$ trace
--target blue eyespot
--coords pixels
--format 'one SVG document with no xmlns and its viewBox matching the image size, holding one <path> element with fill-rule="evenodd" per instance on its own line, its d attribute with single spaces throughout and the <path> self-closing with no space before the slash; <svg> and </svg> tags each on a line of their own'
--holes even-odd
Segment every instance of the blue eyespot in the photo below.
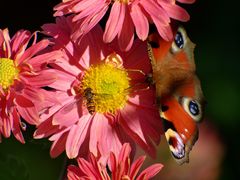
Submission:
<svg viewBox="0 0 240 180">
<path fill-rule="evenodd" d="M 184 40 L 181 32 L 177 32 L 175 36 L 175 40 L 174 38 L 175 43 L 178 48 L 182 49 L 184 45 Z"/>
<path fill-rule="evenodd" d="M 192 115 L 197 116 L 199 113 L 199 108 L 198 104 L 194 101 L 193 100 L 189 102 L 189 110 Z"/>
</svg>

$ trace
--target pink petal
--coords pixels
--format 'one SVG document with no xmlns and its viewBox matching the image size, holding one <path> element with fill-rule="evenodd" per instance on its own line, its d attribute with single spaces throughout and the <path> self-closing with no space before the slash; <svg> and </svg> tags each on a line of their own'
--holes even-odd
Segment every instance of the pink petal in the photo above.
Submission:
<svg viewBox="0 0 240 180">
<path fill-rule="evenodd" d="M 79 178 L 83 176 L 83 175 L 78 167 L 71 165 L 69 165 L 67 171 L 67 176 L 69 180 L 79 180 Z"/>
<path fill-rule="evenodd" d="M 24 53 L 20 58 L 21 59 L 16 59 L 16 61 L 17 65 L 22 64 L 20 63 L 26 62 L 39 52 L 44 49 L 49 45 L 49 41 L 45 39 L 41 41 L 34 45 L 33 45 L 27 49 Z"/>
<path fill-rule="evenodd" d="M 153 110 L 158 111 L 155 98 L 156 100 L 155 91 L 152 89 L 148 90 L 145 90 L 141 91 L 135 90 L 137 91 L 134 95 L 129 97 L 128 101 L 137 106 L 143 108 L 147 108 Z M 160 120 L 160 117 L 159 118 Z"/>
<path fill-rule="evenodd" d="M 62 137 L 63 134 L 65 133 L 69 133 L 70 130 L 72 126 L 68 126 L 70 127 L 61 128 L 61 130 L 59 127 L 58 131 L 53 134 L 49 139 L 51 141 L 55 141 Z"/>
<path fill-rule="evenodd" d="M 35 97 L 37 98 L 34 101 L 35 106 L 38 112 L 40 117 L 40 121 L 42 122 L 42 117 L 45 112 L 46 115 L 49 114 L 49 109 L 53 106 L 61 103 L 58 100 L 55 96 L 57 96 L 57 91 L 56 93 L 53 91 L 47 91 L 43 89 L 39 89 L 38 93 Z M 24 95 L 27 97 L 29 96 Z M 45 120 L 48 118 L 43 119 Z"/>
<path fill-rule="evenodd" d="M 12 131 L 17 140 L 24 144 L 25 143 L 24 138 L 21 131 L 20 124 L 21 123 L 20 118 L 16 110 L 16 108 L 14 108 L 12 114 L 11 113 L 10 118 L 14 119 L 12 120 L 13 122 L 13 126 Z"/>
<path fill-rule="evenodd" d="M 59 136 L 53 143 L 50 150 L 50 154 L 52 158 L 54 158 L 58 156 L 65 150 L 65 146 L 68 134 L 68 130 L 67 132 L 63 131 L 64 133 L 59 134 Z"/>
<path fill-rule="evenodd" d="M 63 52 L 61 50 L 57 50 L 55 51 L 51 51 L 51 52 L 38 55 L 28 60 L 28 63 L 36 70 L 37 70 L 44 64 L 48 64 L 52 62 L 56 62 L 54 61 L 63 59 Z"/>
<path fill-rule="evenodd" d="M 13 120 L 12 119 L 7 117 L 8 116 L 2 116 L 1 118 L 2 124 L 2 128 L 1 126 L 2 130 L 3 136 L 7 138 L 10 137 L 11 133 L 12 126 L 13 122 L 12 123 Z"/>
<path fill-rule="evenodd" d="M 77 157 L 80 148 L 83 142 L 84 141 L 89 128 L 88 128 L 91 121 L 90 115 L 86 115 L 88 116 L 83 116 L 79 121 L 77 125 L 73 125 L 71 128 L 70 132 L 69 132 L 66 144 L 66 151 L 67 155 L 69 158 L 73 158 Z"/>
<path fill-rule="evenodd" d="M 49 36 L 52 36 L 53 38 L 57 38 L 59 34 L 59 31 L 60 29 L 58 25 L 54 23 L 48 23 L 41 26 L 42 30 L 43 28 L 43 33 Z M 56 20 L 60 18 L 64 19 L 66 18 L 58 17 L 57 16 Z"/>
<path fill-rule="evenodd" d="M 0 29 L 0 45 L 2 45 L 4 41 L 3 31 Z"/>
<path fill-rule="evenodd" d="M 123 117 L 121 121 L 122 123 L 123 121 L 125 126 L 125 123 L 128 127 L 129 128 L 134 132 L 136 137 L 140 138 L 140 141 L 144 141 L 142 142 L 146 143 L 145 136 L 144 138 L 144 133 L 142 132 L 142 128 L 140 122 L 140 118 L 142 117 L 137 117 L 135 116 L 139 114 L 135 113 L 137 112 L 137 108 L 136 108 L 132 106 L 126 105 L 126 106 L 121 112 L 122 117 Z"/>
<path fill-rule="evenodd" d="M 97 159 L 91 152 L 89 155 L 88 161 L 84 160 L 83 158 L 79 158 L 77 159 L 78 163 L 78 165 L 83 173 L 87 176 L 87 179 L 109 180 L 110 179 L 106 171 L 105 170 L 97 160 Z"/>
<path fill-rule="evenodd" d="M 97 178 L 99 178 L 99 177 L 95 169 L 92 165 L 93 164 L 91 164 L 82 158 L 79 158 L 78 160 L 78 164 L 79 166 L 82 171 L 83 172 L 87 175 L 89 179 L 94 180 L 101 180 Z"/>
<path fill-rule="evenodd" d="M 50 118 L 46 120 L 40 124 L 34 133 L 33 137 L 35 138 L 33 139 L 38 139 L 45 138 L 55 133 L 59 130 L 59 127 L 57 126 L 53 126 L 52 123 L 52 118 Z"/>
<path fill-rule="evenodd" d="M 99 4 L 103 4 L 104 2 L 105 1 L 97 0 L 81 0 L 83 1 L 79 1 L 74 5 L 75 6 L 71 9 L 76 12 L 86 11 L 86 9 L 90 8 L 92 9 L 96 9 L 93 7 L 98 5 L 99 2 Z"/>
<path fill-rule="evenodd" d="M 126 60 L 124 62 L 124 67 L 127 69 L 141 70 L 146 74 L 151 72 L 151 66 L 146 49 L 147 49 L 147 45 L 146 43 L 139 40 L 136 40 L 133 45 L 131 49 L 127 52 L 126 56 L 127 56 Z M 131 72 L 131 70 L 129 70 L 129 74 L 132 75 L 139 76 L 137 77 L 144 78 L 142 77 L 145 76 L 138 72 Z"/>
<path fill-rule="evenodd" d="M 163 130 L 162 123 L 161 119 L 159 115 L 159 111 L 155 108 L 151 109 L 151 108 L 139 108 L 138 111 L 138 116 L 140 117 L 141 125 L 144 129 L 145 134 L 149 137 L 157 144 L 161 143 L 160 142 L 160 138 L 163 133 Z M 140 99 L 144 98 L 145 97 L 141 97 Z M 142 104 L 142 103 L 143 102 L 139 103 Z M 141 107 L 141 105 L 139 106 Z"/>
<path fill-rule="evenodd" d="M 88 159 L 88 160 L 96 170 L 100 170 L 102 168 L 99 169 L 100 166 L 99 165 L 97 158 L 91 153 L 90 152 Z"/>
<path fill-rule="evenodd" d="M 80 12 L 80 13 L 74 16 L 73 21 L 77 21 L 80 20 L 85 17 L 90 16 L 98 16 L 98 14 L 99 10 L 103 8 L 105 6 L 103 1 L 99 0 L 81 0 L 83 1 L 78 1 L 80 2 L 76 4 L 72 9 L 72 10 L 76 12 Z"/>
<path fill-rule="evenodd" d="M 122 24 L 121 29 L 118 33 L 118 40 L 119 46 L 122 51 L 128 51 L 132 46 L 134 39 L 134 26 L 131 18 L 130 13 L 128 9 L 128 6 L 124 3 L 120 3 L 124 5 L 122 5 L 122 9 L 126 9 L 124 10 L 125 16 L 123 23 L 123 26 Z"/>
<path fill-rule="evenodd" d="M 53 65 L 54 68 L 57 69 L 66 71 L 67 73 L 75 77 L 79 75 L 78 74 L 81 72 L 81 68 L 80 70 L 79 67 L 73 64 L 72 64 L 68 61 L 62 59 L 58 59 L 55 63 L 57 66 L 54 66 L 54 63 Z M 77 60 L 76 58 L 76 61 L 79 61 L 79 59 Z M 57 67 L 58 65 L 60 67 Z"/>
<path fill-rule="evenodd" d="M 120 162 L 127 161 L 125 160 L 129 157 L 131 150 L 131 148 L 129 143 L 124 143 L 118 156 L 118 161 Z"/>
<path fill-rule="evenodd" d="M 71 103 L 64 105 L 59 111 L 54 114 L 52 124 L 55 125 L 59 125 L 61 127 L 67 127 L 72 125 L 79 120 L 81 114 L 82 113 L 78 112 L 82 110 L 78 107 L 76 102 L 71 102 Z"/>
<path fill-rule="evenodd" d="M 126 9 L 124 5 L 121 4 L 124 4 L 117 1 L 115 1 L 112 6 L 110 14 L 108 19 L 106 25 L 103 37 L 104 42 L 108 43 L 112 41 L 114 39 L 117 34 L 121 29 L 122 28 L 125 16 L 125 11 Z"/>
<path fill-rule="evenodd" d="M 40 102 L 44 101 L 44 95 L 42 90 L 37 88 L 26 86 L 25 87 L 22 91 L 22 92 L 25 98 L 26 97 L 28 99 L 32 99 L 34 101 Z"/>
<path fill-rule="evenodd" d="M 16 106 L 19 113 L 28 123 L 37 125 L 38 123 L 39 125 L 39 120 L 38 113 L 32 101 L 29 100 L 23 96 L 19 95 L 17 97 L 16 95 L 15 103 L 18 105 Z"/>
<path fill-rule="evenodd" d="M 139 110 L 143 112 L 140 107 L 139 109 L 129 104 L 127 104 L 123 110 L 122 109 L 121 114 L 120 123 L 124 129 L 130 136 L 132 138 L 146 151 L 152 156 L 154 157 L 156 152 L 155 153 L 155 148 L 150 140 L 148 136 L 148 133 L 152 133 L 149 135 L 153 136 L 152 135 L 156 136 L 157 135 L 154 131 L 154 135 L 152 132 L 149 131 L 151 130 L 155 129 L 154 128 L 148 125 L 147 127 L 144 126 L 148 124 L 144 122 L 144 121 L 148 122 L 147 121 L 144 117 L 148 116 L 150 114 L 141 113 L 140 115 Z M 156 137 L 153 138 L 158 140 L 160 135 L 159 135 Z M 148 119 L 152 117 L 150 115 Z"/>
<path fill-rule="evenodd" d="M 97 147 L 98 143 L 98 139 L 101 139 L 102 134 L 101 130 L 102 126 L 101 128 L 101 123 L 102 119 L 100 115 L 99 116 L 97 112 L 93 117 L 92 122 L 90 133 L 89 144 L 89 148 L 90 152 L 92 152 L 96 157 L 98 154 L 98 149 Z"/>
<path fill-rule="evenodd" d="M 55 12 L 53 16 L 63 16 L 65 14 L 71 13 L 71 9 L 70 11 L 68 7 L 72 5 L 70 4 L 74 4 L 74 1 L 65 1 L 67 2 L 60 3 L 53 8 L 55 11 L 58 11 L 56 12 Z"/>
<path fill-rule="evenodd" d="M 43 70 L 38 73 L 40 74 L 34 75 L 25 75 L 21 74 L 24 75 L 20 78 L 22 79 L 30 85 L 32 86 L 39 87 L 49 86 L 51 84 L 55 81 L 56 81 L 57 77 L 55 71 L 56 70 L 50 69 L 46 69 L 48 70 Z"/>
<path fill-rule="evenodd" d="M 42 26 L 40 27 L 43 29 L 43 33 L 54 38 L 54 39 L 59 41 L 64 44 L 65 44 L 70 40 L 70 36 L 72 32 L 73 27 L 74 25 L 72 21 L 73 16 L 69 16 L 67 17 L 61 16 L 63 17 L 57 17 L 56 19 L 56 23 L 51 23 L 45 24 Z"/>
<path fill-rule="evenodd" d="M 130 13 L 131 13 L 132 20 L 134 24 L 136 31 L 137 35 L 142 41 L 146 40 L 148 35 L 149 29 L 148 19 L 147 18 L 138 5 L 134 5 L 136 6 L 133 6 Z"/>
<path fill-rule="evenodd" d="M 145 159 L 145 156 L 142 156 L 140 157 L 136 160 L 134 162 L 131 166 L 129 178 L 130 176 L 130 179 L 135 179 L 137 174 L 139 171 Z"/>
<path fill-rule="evenodd" d="M 129 173 L 130 165 L 130 158 L 129 158 L 130 156 L 131 148 L 129 143 L 124 143 L 118 156 L 118 162 L 119 162 L 121 167 L 120 168 L 120 172 L 122 171 L 123 174 L 127 174 Z"/>
<path fill-rule="evenodd" d="M 3 48 L 5 49 L 4 51 L 4 55 L 0 55 L 7 58 L 10 58 L 11 56 L 11 51 L 10 38 L 8 29 L 7 28 L 3 30 L 2 29 L 2 34 L 4 39 Z"/>
<path fill-rule="evenodd" d="M 163 39 L 167 41 L 171 41 L 173 39 L 173 35 L 170 25 L 163 25 L 161 22 L 154 18 L 153 20 L 158 31 L 160 35 Z"/>
<path fill-rule="evenodd" d="M 179 20 L 185 22 L 189 20 L 190 18 L 190 17 L 186 10 L 175 4 L 165 3 L 167 2 L 161 1 L 159 2 L 161 5 L 166 11 L 169 16 L 170 17 L 174 19 Z"/>
<path fill-rule="evenodd" d="M 137 180 L 141 180 L 150 179 L 156 175 L 163 167 L 163 165 L 158 163 L 159 164 L 156 164 L 152 165 L 143 171 L 141 173 L 138 177 Z"/>
<path fill-rule="evenodd" d="M 112 179 L 117 179 L 117 177 L 115 177 L 116 175 L 118 162 L 117 161 L 115 154 L 111 152 L 109 158 L 109 164 L 108 162 L 109 166 L 109 167 L 112 173 Z"/>
<path fill-rule="evenodd" d="M 110 155 L 110 169 L 112 173 L 111 174 L 111 179 L 114 180 L 118 180 L 122 179 L 121 177 L 123 174 L 123 167 L 121 166 L 122 164 L 122 162 L 117 161 L 115 154 L 111 152 Z"/>
<path fill-rule="evenodd" d="M 35 45 L 37 41 L 37 35 L 38 31 L 35 31 L 35 32 L 31 34 L 31 37 L 30 35 L 26 43 L 24 44 L 20 44 L 19 46 L 19 50 L 16 55 L 15 58 L 15 59 L 19 59 L 24 53 L 26 48 L 27 48 L 28 45 L 29 47 Z M 31 45 L 30 43 L 31 41 Z"/>
<path fill-rule="evenodd" d="M 173 36 L 169 23 L 170 23 L 170 19 L 166 12 L 166 10 L 165 12 L 161 6 L 160 6 L 155 2 L 151 0 L 152 1 L 143 0 L 142 3 L 143 5 L 144 3 L 144 8 L 148 14 L 149 14 L 153 21 L 160 35 L 164 40 L 168 41 L 172 40 Z"/>
<path fill-rule="evenodd" d="M 167 14 L 165 10 L 158 4 L 159 3 L 153 0 L 142 0 L 141 2 L 142 6 L 150 16 L 154 22 L 157 21 L 158 21 L 163 25 L 168 25 L 170 23 L 170 19 Z"/>
<path fill-rule="evenodd" d="M 51 95 L 56 98 L 55 99 L 51 99 L 51 96 L 50 98 L 45 96 L 45 101 L 47 102 L 42 104 L 39 106 L 46 109 L 41 109 L 41 110 L 43 114 L 40 114 L 41 121 L 43 121 L 51 116 L 61 109 L 63 107 L 68 104 L 76 101 L 75 98 L 75 96 L 69 96 L 69 94 L 65 92 L 59 91 L 52 91 L 54 92 L 49 92 L 49 95 Z"/>
<path fill-rule="evenodd" d="M 31 33 L 28 31 L 21 30 L 17 32 L 12 39 L 12 51 L 14 58 L 14 59 L 18 59 L 24 52 L 26 48 L 31 37 Z"/>
<path fill-rule="evenodd" d="M 80 52 L 82 52 L 81 55 L 81 60 L 83 65 L 87 70 L 91 65 L 92 64 L 99 64 L 101 60 L 105 58 L 106 54 L 107 56 L 108 54 L 104 52 L 108 50 L 106 50 L 106 45 L 103 41 L 102 37 L 103 33 L 102 28 L 98 25 L 96 25 L 90 32 L 83 37 L 81 41 L 81 45 Z M 99 43 L 96 43 L 97 42 Z"/>
<path fill-rule="evenodd" d="M 64 72 L 65 71 L 60 71 L 56 69 L 55 68 L 56 80 L 54 82 L 49 85 L 47 85 L 57 90 L 63 91 L 67 91 L 67 90 L 71 89 L 71 86 L 73 82 L 76 78 L 76 76 L 73 76 L 69 74 Z"/>
<path fill-rule="evenodd" d="M 100 154 L 102 155 L 100 160 L 103 165 L 105 165 L 111 151 L 112 152 L 116 154 L 118 154 L 119 153 L 122 146 L 119 135 L 120 133 L 117 127 L 111 126 L 111 125 L 108 121 L 107 117 L 101 114 L 96 113 L 93 118 L 90 133 L 89 150 L 97 156 L 99 149 Z"/>
<path fill-rule="evenodd" d="M 74 34 L 73 32 L 72 38 L 74 41 L 78 41 L 78 44 L 81 44 L 81 38 L 91 31 L 97 24 L 102 18 L 106 13 L 108 9 L 108 6 L 103 6 L 102 8 L 97 11 L 100 11 L 96 14 L 98 15 L 94 14 L 93 14 L 87 17 L 80 23 L 80 27 L 78 26 L 77 25 L 74 29 Z"/>
</svg>

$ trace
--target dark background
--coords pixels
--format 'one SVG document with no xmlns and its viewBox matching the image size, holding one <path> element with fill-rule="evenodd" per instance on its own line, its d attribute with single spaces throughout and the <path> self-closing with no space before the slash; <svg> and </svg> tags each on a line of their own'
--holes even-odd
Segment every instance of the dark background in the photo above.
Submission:
<svg viewBox="0 0 240 180">
<path fill-rule="evenodd" d="M 215 1 L 198 0 L 195 4 L 185 6 L 192 17 L 188 23 L 184 24 L 190 37 L 197 45 L 195 52 L 195 58 L 197 66 L 197 72 L 201 80 L 204 93 L 208 102 L 206 109 L 206 121 L 217 130 L 218 137 L 223 145 L 224 151 L 224 155 L 221 161 L 218 179 L 238 179 L 238 174 L 240 174 L 240 155 L 239 157 L 240 147 L 239 132 L 240 126 L 239 103 L 240 97 L 239 92 L 240 86 L 239 67 L 240 63 L 239 52 L 239 44 L 240 40 L 239 31 L 240 24 L 239 13 L 239 7 L 237 2 L 221 0 Z M 51 180 L 61 178 L 62 169 L 64 162 L 64 154 L 56 159 L 51 159 L 49 155 L 50 144 L 45 140 L 31 140 L 32 127 L 30 127 L 30 131 L 25 136 L 26 140 L 26 144 L 22 145 L 14 139 L 4 139 L 0 146 L 0 179 L 36 179 L 34 180 L 42 179 Z M 19 1 L 13 0 L 1 0 L 0 21 L 0 29 L 8 27 L 11 35 L 20 29 L 27 29 L 31 31 L 39 30 L 41 25 L 50 22 L 54 22 L 52 7 L 60 2 L 60 0 L 47 0 L 35 1 L 23 0 Z M 210 142 L 207 146 L 213 146 Z M 207 138 L 204 142 L 208 143 Z"/>
<path fill-rule="evenodd" d="M 239 31 L 240 24 L 239 15 L 239 5 L 238 1 L 226 1 L 222 0 L 218 1 L 209 1 L 199 0 L 190 11 L 192 18 L 190 22 L 187 26 L 191 33 L 192 38 L 197 44 L 196 51 L 196 60 L 199 75 L 202 82 L 202 87 L 208 102 L 206 116 L 218 129 L 220 137 L 225 146 L 225 155 L 223 160 L 219 179 L 238 179 L 240 172 L 240 155 L 239 157 L 240 145 L 239 135 L 240 129 L 240 114 L 239 105 L 240 96 L 239 92 L 240 88 L 240 72 L 239 67 L 240 63 L 239 52 L 239 44 L 240 40 Z"/>
</svg>

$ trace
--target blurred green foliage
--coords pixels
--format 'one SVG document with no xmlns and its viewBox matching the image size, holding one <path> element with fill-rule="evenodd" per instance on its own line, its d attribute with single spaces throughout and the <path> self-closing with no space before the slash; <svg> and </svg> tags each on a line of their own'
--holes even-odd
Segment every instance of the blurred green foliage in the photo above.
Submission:
<svg viewBox="0 0 240 180">
<path fill-rule="evenodd" d="M 184 24 L 192 41 L 196 43 L 195 57 L 197 66 L 197 71 L 202 83 L 202 87 L 208 103 L 206 109 L 206 115 L 215 125 L 219 129 L 220 135 L 226 147 L 226 155 L 222 167 L 220 179 L 237 179 L 237 175 L 240 171 L 240 165 L 239 167 L 240 158 L 238 153 L 240 149 L 240 142 L 237 138 L 239 134 L 240 116 L 238 105 L 240 98 L 240 73 L 239 44 L 240 40 L 239 31 L 240 26 L 239 13 L 239 8 L 237 1 L 227 1 L 223 0 L 215 1 L 197 0 L 196 4 L 183 6 L 188 9 L 191 16 L 191 20 Z M 4 139 L 0 146 L 0 180 L 19 179 L 32 179 L 36 180 L 40 179 L 51 180 L 58 179 L 61 173 L 64 160 L 63 156 L 56 159 L 51 159 L 49 155 L 50 144 L 47 141 L 31 140 L 31 134 L 24 134 L 27 139 L 25 145 L 22 145 L 13 138 L 9 139 Z M 61 0 L 52 0 L 33 1 L 21 0 L 23 1 L 4 0 L 3 5 L 10 8 L 3 8 L 0 12 L 0 28 L 8 27 L 12 34 L 19 29 L 23 28 L 31 30 L 37 30 L 43 24 L 49 22 L 54 22 L 52 15 L 52 7 L 57 4 Z"/>
<path fill-rule="evenodd" d="M 45 140 L 34 140 L 32 137 L 33 131 L 33 127 L 28 127 L 28 132 L 24 134 L 26 143 L 24 145 L 19 142 L 13 137 L 7 139 L 3 139 L 3 141 L 0 145 L 0 179 L 3 180 L 53 180 L 60 179 L 64 176 L 62 176 L 66 169 L 65 164 L 65 159 L 64 155 L 61 156 L 55 159 L 51 158 L 49 153 L 50 147 L 50 143 L 47 139 Z"/>
</svg>

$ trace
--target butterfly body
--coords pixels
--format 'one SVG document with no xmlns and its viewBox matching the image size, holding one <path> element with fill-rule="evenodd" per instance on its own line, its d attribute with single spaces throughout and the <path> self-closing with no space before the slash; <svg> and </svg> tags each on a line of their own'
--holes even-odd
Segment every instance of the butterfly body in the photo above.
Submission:
<svg viewBox="0 0 240 180">
<path fill-rule="evenodd" d="M 152 66 L 153 73 L 152 78 L 156 88 L 156 99 L 159 109 L 160 115 L 163 120 L 164 124 L 165 135 L 169 145 L 170 150 L 173 156 L 179 164 L 188 162 L 189 157 L 189 153 L 198 137 L 198 130 L 196 122 L 199 122 L 202 118 L 204 103 L 204 98 L 199 80 L 195 72 L 194 51 L 195 44 L 191 42 L 183 28 L 179 27 L 175 33 L 175 39 L 171 42 L 167 42 L 161 39 L 159 35 L 155 33 L 149 36 L 148 51 Z"/>
</svg>

